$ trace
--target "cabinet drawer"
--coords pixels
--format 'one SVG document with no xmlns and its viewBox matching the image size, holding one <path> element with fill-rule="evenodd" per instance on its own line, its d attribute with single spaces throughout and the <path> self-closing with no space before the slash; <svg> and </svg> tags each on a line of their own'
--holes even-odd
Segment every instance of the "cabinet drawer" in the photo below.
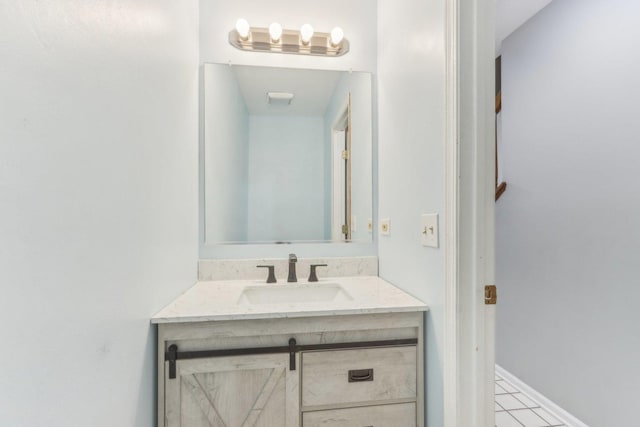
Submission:
<svg viewBox="0 0 640 427">
<path fill-rule="evenodd" d="M 373 427 L 416 427 L 416 405 L 412 403 L 401 404 L 383 405 L 365 407 L 310 412 L 303 413 L 303 427 Z"/>
<path fill-rule="evenodd" d="M 323 405 L 375 402 L 397 399 L 416 399 L 416 346 L 403 346 L 401 347 L 391 347 L 312 352 L 302 353 L 302 406 L 307 407 Z"/>
</svg>

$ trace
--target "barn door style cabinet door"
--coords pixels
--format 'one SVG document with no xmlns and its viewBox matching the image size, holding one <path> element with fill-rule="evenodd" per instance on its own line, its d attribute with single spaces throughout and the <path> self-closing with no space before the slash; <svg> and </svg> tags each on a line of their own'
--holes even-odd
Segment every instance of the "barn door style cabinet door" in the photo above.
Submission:
<svg viewBox="0 0 640 427">
<path fill-rule="evenodd" d="M 159 325 L 158 427 L 424 427 L 423 366 L 423 312 L 413 313 L 371 314 L 313 318 L 247 320 Z"/>
<path fill-rule="evenodd" d="M 298 427 L 298 373 L 289 369 L 289 355 L 275 354 L 207 358 L 181 361 L 176 367 L 176 379 L 166 378 L 166 427 L 229 427 L 233 426 L 252 427 L 269 427 L 273 426 Z"/>
</svg>

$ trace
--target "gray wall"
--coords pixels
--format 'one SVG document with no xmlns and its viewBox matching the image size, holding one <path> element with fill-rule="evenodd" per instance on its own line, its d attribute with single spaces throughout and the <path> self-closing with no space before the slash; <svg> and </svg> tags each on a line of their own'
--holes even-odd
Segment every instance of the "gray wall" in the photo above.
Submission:
<svg viewBox="0 0 640 427">
<path fill-rule="evenodd" d="M 196 1 L 151 0 L 129 1 L 68 0 L 58 2 L 0 0 L 0 219 L 0 367 L 0 425 L 16 427 L 153 426 L 155 399 L 155 335 L 148 318 L 192 284 L 196 277 L 197 243 L 197 165 L 198 5 Z"/>
<path fill-rule="evenodd" d="M 640 3 L 624 0 L 561 0 L 553 3 L 503 42 L 503 168 L 509 188 L 497 204 L 497 280 L 500 290 L 497 357 L 499 364 L 591 426 L 637 426 L 637 406 L 640 401 L 640 323 L 637 316 L 640 297 L 640 126 L 638 102 L 640 98 L 640 24 Z"/>
<path fill-rule="evenodd" d="M 445 2 L 433 0 L 402 0 L 402 8 L 394 0 L 378 0 L 378 80 L 379 218 L 389 218 L 391 222 L 390 236 L 379 236 L 380 276 L 427 303 L 430 309 L 426 317 L 426 382 L 427 422 L 429 427 L 443 426 L 443 398 L 442 355 L 443 350 L 444 252 L 442 246 L 438 249 L 421 246 L 420 215 L 424 213 L 444 213 L 444 164 L 445 56 L 444 40 Z M 445 228 L 441 221 L 441 237 Z"/>
</svg>

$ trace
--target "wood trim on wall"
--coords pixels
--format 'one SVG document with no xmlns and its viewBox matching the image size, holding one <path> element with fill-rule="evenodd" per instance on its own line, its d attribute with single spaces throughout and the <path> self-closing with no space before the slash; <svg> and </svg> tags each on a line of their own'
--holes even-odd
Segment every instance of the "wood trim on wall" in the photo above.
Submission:
<svg viewBox="0 0 640 427">
<path fill-rule="evenodd" d="M 501 79 L 502 74 L 501 69 L 501 56 L 498 56 L 495 61 L 495 83 L 496 87 L 495 104 L 495 113 L 496 117 L 495 122 L 495 183 L 496 187 L 495 194 L 495 202 L 499 199 L 506 190 L 507 186 L 507 182 L 499 182 L 498 159 L 498 124 L 497 117 L 502 108 Z"/>
</svg>

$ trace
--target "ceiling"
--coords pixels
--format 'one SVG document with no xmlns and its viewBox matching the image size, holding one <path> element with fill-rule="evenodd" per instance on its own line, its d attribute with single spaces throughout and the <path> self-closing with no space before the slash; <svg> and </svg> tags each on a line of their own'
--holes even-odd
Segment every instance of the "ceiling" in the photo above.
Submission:
<svg viewBox="0 0 640 427">
<path fill-rule="evenodd" d="M 496 51 L 499 51 L 503 40 L 537 13 L 553 0 L 496 0 Z"/>
<path fill-rule="evenodd" d="M 234 71 L 247 108 L 250 115 L 276 115 L 283 114 L 290 115 L 323 116 L 335 90 L 337 84 L 343 72 L 337 71 L 311 70 L 247 66 L 234 66 Z M 267 98 L 267 92 L 289 92 L 294 94 L 294 98 L 289 106 L 268 105 Z"/>
</svg>

